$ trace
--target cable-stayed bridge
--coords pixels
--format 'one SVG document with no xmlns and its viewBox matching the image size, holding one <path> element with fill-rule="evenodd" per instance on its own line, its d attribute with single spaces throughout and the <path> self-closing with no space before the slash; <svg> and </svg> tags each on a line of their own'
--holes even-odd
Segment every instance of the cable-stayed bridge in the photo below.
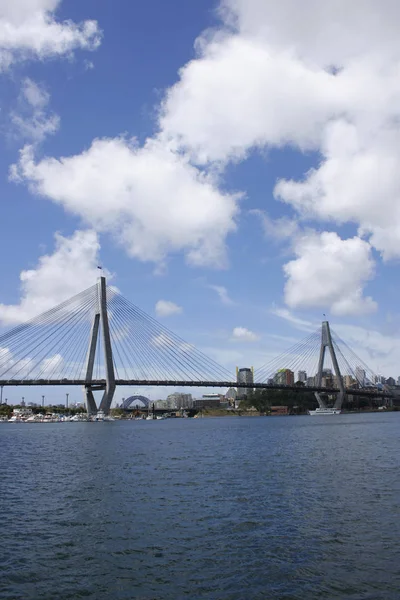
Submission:
<svg viewBox="0 0 400 600">
<path fill-rule="evenodd" d="M 101 277 L 97 283 L 81 293 L 27 322 L 11 329 L 0 336 L 0 386 L 83 386 L 88 413 L 94 414 L 98 409 L 108 414 L 117 385 L 135 386 L 213 387 L 226 388 L 280 389 L 315 392 L 320 407 L 326 406 L 327 397 L 335 396 L 335 407 L 341 407 L 345 394 L 381 396 L 388 393 L 375 385 L 376 377 L 371 371 L 340 338 L 331 332 L 328 322 L 323 322 L 321 328 L 276 358 L 255 371 L 253 383 L 235 381 L 231 373 L 127 300 Z M 93 394 L 102 391 L 102 397 L 98 408 Z M 295 372 L 302 373 L 302 380 L 294 382 Z"/>
</svg>

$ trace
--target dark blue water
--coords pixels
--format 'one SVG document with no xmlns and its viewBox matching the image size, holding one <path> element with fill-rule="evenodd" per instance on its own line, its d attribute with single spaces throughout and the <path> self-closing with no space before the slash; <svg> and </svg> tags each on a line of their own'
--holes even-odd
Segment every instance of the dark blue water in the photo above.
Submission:
<svg viewBox="0 0 400 600">
<path fill-rule="evenodd" d="M 233 418 L 102 423 L 30 424 L 0 424 L 0 569 L 0 598 L 5 599 L 163 599 L 305 599 L 400 600 L 400 438 L 400 413 L 329 417 Z"/>
</svg>

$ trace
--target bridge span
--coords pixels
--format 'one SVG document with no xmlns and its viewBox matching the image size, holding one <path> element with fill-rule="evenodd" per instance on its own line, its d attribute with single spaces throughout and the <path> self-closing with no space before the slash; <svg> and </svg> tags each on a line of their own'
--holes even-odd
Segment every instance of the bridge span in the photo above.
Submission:
<svg viewBox="0 0 400 600">
<path fill-rule="evenodd" d="M 238 388 L 248 388 L 250 384 L 231 381 L 197 381 L 175 380 L 131 380 L 115 379 L 115 386 L 156 387 L 208 387 L 229 388 L 233 387 Z M 312 386 L 286 385 L 280 384 L 258 383 L 256 382 L 250 385 L 253 390 L 283 390 L 297 392 L 312 392 L 325 393 L 331 395 L 335 395 L 340 392 L 340 388 L 332 388 Z M 11 380 L 0 380 L 0 387 L 13 386 L 84 386 L 89 384 L 85 380 L 77 379 L 69 380 L 65 379 L 55 380 L 20 380 L 15 379 Z M 345 388 L 345 393 L 358 396 L 380 397 L 391 396 L 387 391 L 371 388 L 357 389 Z M 106 389 L 106 380 L 92 380 L 90 384 L 93 391 L 100 391 Z"/>
<path fill-rule="evenodd" d="M 19 386 L 82 386 L 88 413 L 93 414 L 100 410 L 108 414 L 117 386 L 195 388 L 231 388 L 251 390 L 282 390 L 294 392 L 313 392 L 320 406 L 326 406 L 327 396 L 335 396 L 335 407 L 340 408 L 346 395 L 377 397 L 391 396 L 390 392 L 376 385 L 376 377 L 353 351 L 331 331 L 328 321 L 323 321 L 322 326 L 282 354 L 256 370 L 250 380 L 240 381 L 233 378 L 232 373 L 127 300 L 113 288 L 107 287 L 105 278 L 101 277 L 95 285 L 37 317 L 0 335 L 0 387 Z M 99 408 L 94 396 L 94 392 L 102 392 Z M 296 371 L 299 378 L 296 384 L 294 378 Z"/>
</svg>

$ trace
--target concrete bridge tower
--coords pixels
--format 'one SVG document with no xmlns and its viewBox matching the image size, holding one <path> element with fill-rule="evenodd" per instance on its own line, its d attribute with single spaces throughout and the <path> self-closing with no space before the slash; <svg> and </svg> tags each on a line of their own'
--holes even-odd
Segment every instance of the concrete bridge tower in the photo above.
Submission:
<svg viewBox="0 0 400 600">
<path fill-rule="evenodd" d="M 99 408 L 105 415 L 109 414 L 116 386 L 112 352 L 107 306 L 107 296 L 106 279 L 102 276 L 98 283 L 98 306 L 94 318 L 92 326 L 87 357 L 85 384 L 84 388 L 85 400 L 88 414 L 92 415 L 97 413 L 98 409 L 95 401 L 93 391 L 104 390 L 103 396 Z M 106 376 L 106 380 L 105 384 L 97 385 L 92 385 L 94 364 L 100 325 L 101 326 L 104 355 L 104 360 Z"/>
<path fill-rule="evenodd" d="M 339 390 L 334 406 L 334 408 L 341 409 L 345 394 L 345 390 L 336 355 L 331 335 L 330 327 L 328 321 L 324 321 L 322 324 L 321 343 L 316 384 L 316 387 L 321 387 L 326 349 L 328 349 L 331 357 L 332 363 L 338 384 Z M 319 392 L 315 392 L 315 396 L 319 404 L 320 408 L 326 408 L 326 405 Z"/>
</svg>

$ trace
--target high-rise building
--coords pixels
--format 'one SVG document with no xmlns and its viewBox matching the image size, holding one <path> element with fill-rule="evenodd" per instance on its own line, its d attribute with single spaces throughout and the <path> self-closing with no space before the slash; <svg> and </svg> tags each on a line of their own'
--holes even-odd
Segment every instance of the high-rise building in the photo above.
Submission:
<svg viewBox="0 0 400 600">
<path fill-rule="evenodd" d="M 185 393 L 176 392 L 168 395 L 167 399 L 168 407 L 174 409 L 191 408 L 193 405 L 192 395 Z"/>
<path fill-rule="evenodd" d="M 201 399 L 195 399 L 193 402 L 193 407 L 197 409 L 210 408 L 219 408 L 221 405 L 221 401 L 224 401 L 224 396 L 218 393 L 214 394 L 204 394 Z"/>
<path fill-rule="evenodd" d="M 238 393 L 235 388 L 229 388 L 225 395 L 225 399 L 233 406 L 238 395 Z"/>
<path fill-rule="evenodd" d="M 366 379 L 366 373 L 364 369 L 362 367 L 358 366 L 357 366 L 355 370 L 355 375 L 356 379 L 361 387 L 365 387 Z"/>
<path fill-rule="evenodd" d="M 321 379 L 321 386 L 327 388 L 333 388 L 334 386 L 334 379 L 332 375 L 332 373 L 331 373 L 327 375 L 323 375 Z"/>
<path fill-rule="evenodd" d="M 306 371 L 298 371 L 298 374 L 297 381 L 304 383 L 306 383 L 307 379 L 307 375 Z"/>
<path fill-rule="evenodd" d="M 356 381 L 353 376 L 347 374 L 343 376 L 343 382 L 345 387 L 348 388 L 353 387 L 356 383 Z"/>
<path fill-rule="evenodd" d="M 247 384 L 246 387 L 238 387 L 237 393 L 239 397 L 248 396 L 252 394 L 253 390 L 254 376 L 253 372 L 253 368 L 237 368 L 237 383 Z"/>
<path fill-rule="evenodd" d="M 282 369 L 278 370 L 274 378 L 275 383 L 279 385 L 294 385 L 294 372 L 289 369 Z"/>
</svg>

